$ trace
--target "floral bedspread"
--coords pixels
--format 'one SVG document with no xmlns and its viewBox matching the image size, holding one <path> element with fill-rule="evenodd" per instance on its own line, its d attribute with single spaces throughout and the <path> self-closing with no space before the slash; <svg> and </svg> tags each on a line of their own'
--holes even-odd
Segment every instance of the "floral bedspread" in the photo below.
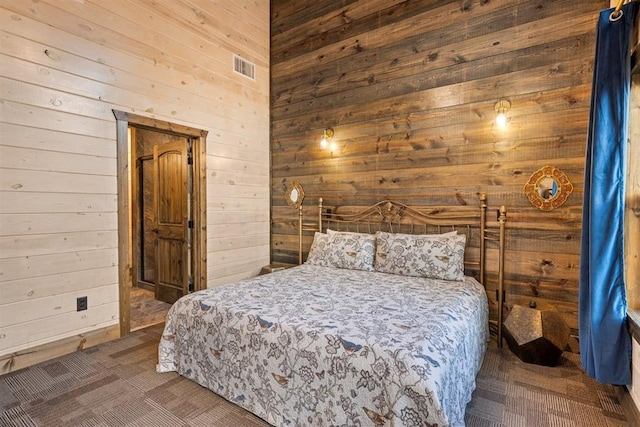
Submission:
<svg viewBox="0 0 640 427">
<path fill-rule="evenodd" d="M 159 348 L 158 372 L 176 371 L 277 426 L 464 426 L 465 406 L 471 398 L 488 339 L 488 306 L 484 288 L 472 278 L 457 282 L 307 265 L 302 266 L 187 295 L 176 302 L 169 313 Z"/>
</svg>

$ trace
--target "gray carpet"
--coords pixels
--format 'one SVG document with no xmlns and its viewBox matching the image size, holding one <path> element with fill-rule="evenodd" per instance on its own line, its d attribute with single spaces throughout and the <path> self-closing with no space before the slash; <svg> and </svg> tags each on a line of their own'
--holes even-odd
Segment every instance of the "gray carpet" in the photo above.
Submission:
<svg viewBox="0 0 640 427">
<path fill-rule="evenodd" d="M 127 337 L 14 372 L 0 376 L 0 426 L 201 426 L 244 427 L 269 426 L 265 422 L 192 382 L 172 373 L 156 374 L 157 348 L 163 324 L 133 332 Z M 576 427 L 590 426 L 607 427 L 628 425 L 614 387 L 599 384 L 585 376 L 579 368 L 579 357 L 565 352 L 559 366 L 551 368 L 523 363 L 513 355 L 506 346 L 502 349 L 491 347 L 487 352 L 473 399 L 467 409 L 466 421 L 468 427 L 502 426 L 515 427 L 545 426 Z"/>
<path fill-rule="evenodd" d="M 477 386 L 472 399 L 467 408 L 466 419 L 467 427 L 488 426 L 528 427 L 533 426 L 584 427 L 590 426 L 599 427 L 629 426 L 623 408 L 618 399 L 618 392 L 614 386 L 601 384 L 586 376 L 580 368 L 580 355 L 564 352 L 555 368 L 524 363 L 512 354 L 505 342 L 503 349 L 492 346 L 488 351 L 477 379 Z"/>
</svg>

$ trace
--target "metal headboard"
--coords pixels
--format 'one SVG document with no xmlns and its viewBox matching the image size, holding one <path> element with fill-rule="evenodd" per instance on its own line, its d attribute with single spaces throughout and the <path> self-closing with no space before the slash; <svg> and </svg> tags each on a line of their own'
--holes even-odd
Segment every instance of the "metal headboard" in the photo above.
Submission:
<svg viewBox="0 0 640 427">
<path fill-rule="evenodd" d="M 465 265 L 478 267 L 479 282 L 486 288 L 486 241 L 497 241 L 499 250 L 498 265 L 498 282 L 496 299 L 498 303 L 498 319 L 496 324 L 498 345 L 502 347 L 502 332 L 504 297 L 504 263 L 506 207 L 501 205 L 497 213 L 498 227 L 487 228 L 486 213 L 487 209 L 486 194 L 482 193 L 478 195 L 480 203 L 477 207 L 464 205 L 432 207 L 410 206 L 392 200 L 383 200 L 369 207 L 353 206 L 330 207 L 323 205 L 323 199 L 319 198 L 316 222 L 303 222 L 303 207 L 299 206 L 299 264 L 303 262 L 303 231 L 322 231 L 329 228 L 339 231 L 347 231 L 367 233 L 374 233 L 378 231 L 397 232 L 415 234 L 439 233 L 456 230 L 467 235 L 467 246 L 471 241 L 471 234 L 478 233 L 479 255 L 478 260 L 465 259 Z"/>
</svg>

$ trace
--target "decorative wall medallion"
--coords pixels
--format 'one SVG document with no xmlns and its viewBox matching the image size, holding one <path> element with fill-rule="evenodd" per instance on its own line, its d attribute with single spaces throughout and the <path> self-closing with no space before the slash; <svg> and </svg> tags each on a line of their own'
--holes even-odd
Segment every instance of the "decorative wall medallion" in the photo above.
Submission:
<svg viewBox="0 0 640 427">
<path fill-rule="evenodd" d="M 532 174 L 528 181 L 524 187 L 524 191 L 531 203 L 540 209 L 546 211 L 550 211 L 562 205 L 573 191 L 573 186 L 566 175 L 560 170 L 552 166 L 544 166 Z"/>
<path fill-rule="evenodd" d="M 292 181 L 287 188 L 285 194 L 285 198 L 289 206 L 297 210 L 301 205 L 303 201 L 305 195 L 301 185 L 298 181 Z"/>
</svg>

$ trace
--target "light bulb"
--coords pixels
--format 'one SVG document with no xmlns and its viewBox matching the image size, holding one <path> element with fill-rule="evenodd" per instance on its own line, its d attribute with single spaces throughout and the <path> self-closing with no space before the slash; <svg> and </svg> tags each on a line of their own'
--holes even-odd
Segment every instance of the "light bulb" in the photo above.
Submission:
<svg viewBox="0 0 640 427">
<path fill-rule="evenodd" d="M 511 110 L 511 104 L 508 100 L 504 99 L 496 103 L 494 107 L 496 114 L 497 114 L 496 119 L 496 125 L 500 128 L 506 128 L 508 121 L 506 114 Z"/>
<path fill-rule="evenodd" d="M 325 148 L 330 147 L 330 139 L 334 136 L 334 132 L 332 128 L 326 128 L 328 129 L 324 129 L 323 134 L 321 138 L 320 143 L 322 149 L 327 149 Z"/>
<path fill-rule="evenodd" d="M 505 128 L 507 124 L 507 118 L 506 114 L 501 112 L 501 113 L 498 114 L 496 118 L 496 122 L 497 126 L 501 128 Z"/>
</svg>

